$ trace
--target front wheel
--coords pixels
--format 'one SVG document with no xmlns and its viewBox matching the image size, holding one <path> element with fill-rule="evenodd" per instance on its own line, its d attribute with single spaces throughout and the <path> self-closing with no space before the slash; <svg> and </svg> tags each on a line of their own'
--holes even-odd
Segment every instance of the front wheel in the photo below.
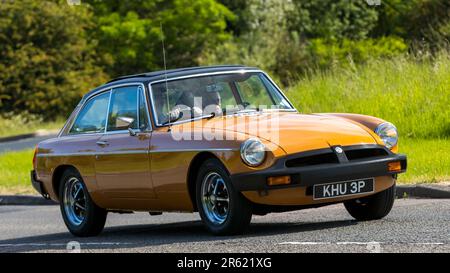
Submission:
<svg viewBox="0 0 450 273">
<path fill-rule="evenodd" d="M 99 207 L 93 202 L 81 177 L 75 170 L 69 169 L 64 172 L 61 180 L 60 195 L 60 209 L 65 223 L 69 231 L 74 235 L 80 237 L 97 236 L 103 229 L 106 221 L 107 211 Z"/>
<path fill-rule="evenodd" d="M 374 195 L 344 202 L 344 206 L 350 214 L 352 216 L 357 220 L 362 221 L 375 220 L 383 218 L 388 215 L 392 208 L 394 203 L 395 197 L 395 185 L 385 190 Z"/>
<path fill-rule="evenodd" d="M 227 172 L 218 159 L 209 159 L 202 164 L 197 177 L 196 186 L 196 199 L 198 210 L 203 221 L 209 231 L 216 235 L 231 235 L 243 233 L 250 223 L 252 215 L 252 208 L 250 202 L 239 192 L 234 189 Z"/>
</svg>

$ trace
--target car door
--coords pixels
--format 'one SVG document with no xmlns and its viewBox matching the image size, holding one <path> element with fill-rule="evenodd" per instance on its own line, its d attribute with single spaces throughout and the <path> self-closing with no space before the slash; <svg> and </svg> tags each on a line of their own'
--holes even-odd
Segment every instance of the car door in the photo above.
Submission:
<svg viewBox="0 0 450 273">
<path fill-rule="evenodd" d="M 95 161 L 96 178 L 99 188 L 106 197 L 125 199 L 154 199 L 155 195 L 151 179 L 150 170 L 149 150 L 151 134 L 148 111 L 145 93 L 143 85 L 129 85 L 111 89 L 111 95 L 108 113 L 106 133 L 100 139 L 97 143 L 99 149 Z M 130 126 L 131 132 L 123 125 L 122 119 L 132 121 Z"/>
<path fill-rule="evenodd" d="M 74 163 L 80 173 L 83 177 L 84 182 L 90 190 L 95 191 L 97 185 L 95 177 L 95 158 L 98 148 L 97 143 L 105 132 L 106 124 L 107 112 L 110 96 L 109 89 L 88 99 L 84 104 L 78 113 L 67 135 L 60 138 L 58 150 L 60 150 L 70 158 L 70 162 Z"/>
</svg>

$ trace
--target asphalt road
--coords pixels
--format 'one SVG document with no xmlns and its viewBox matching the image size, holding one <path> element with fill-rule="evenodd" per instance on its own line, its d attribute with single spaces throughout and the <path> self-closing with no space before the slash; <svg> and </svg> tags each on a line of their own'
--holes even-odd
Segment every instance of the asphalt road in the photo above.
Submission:
<svg viewBox="0 0 450 273">
<path fill-rule="evenodd" d="M 123 215 L 109 214 L 106 229 L 100 236 L 93 238 L 75 238 L 67 232 L 59 213 L 59 206 L 0 206 L 0 252 L 66 252 L 68 242 L 75 241 L 80 244 L 81 252 L 296 252 L 450 252 L 450 199 L 406 199 L 397 201 L 390 215 L 383 220 L 366 222 L 355 222 L 347 213 L 341 204 L 316 209 L 254 217 L 250 229 L 245 235 L 233 237 L 215 237 L 208 234 L 201 225 L 198 214 L 167 213 L 160 216 L 151 216 L 146 213 L 140 213 Z"/>
<path fill-rule="evenodd" d="M 55 134 L 53 135 L 41 136 L 29 138 L 18 140 L 0 143 L 0 153 L 11 151 L 18 151 L 20 150 L 34 148 L 36 144 L 47 139 L 49 139 L 58 136 Z"/>
</svg>

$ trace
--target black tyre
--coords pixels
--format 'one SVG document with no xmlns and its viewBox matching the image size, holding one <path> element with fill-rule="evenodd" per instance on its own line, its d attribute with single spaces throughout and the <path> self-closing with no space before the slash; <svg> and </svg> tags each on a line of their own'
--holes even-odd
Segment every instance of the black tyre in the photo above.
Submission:
<svg viewBox="0 0 450 273">
<path fill-rule="evenodd" d="M 215 159 L 208 159 L 202 165 L 197 175 L 196 186 L 196 200 L 198 209 L 201 217 L 208 230 L 215 235 L 233 235 L 243 233 L 248 227 L 250 223 L 252 215 L 252 207 L 250 202 L 239 192 L 235 191 L 229 177 L 228 173 L 219 160 Z"/>
<path fill-rule="evenodd" d="M 388 215 L 392 208 L 394 203 L 395 197 L 395 190 L 396 186 L 395 185 L 388 189 L 371 196 L 345 202 L 344 203 L 345 207 L 352 217 L 353 216 L 356 220 L 362 221 L 375 220 L 380 219 Z"/>
<path fill-rule="evenodd" d="M 63 219 L 69 231 L 74 235 L 80 237 L 97 236 L 103 229 L 106 221 L 107 211 L 99 207 L 93 202 L 83 181 L 78 172 L 72 169 L 68 169 L 64 173 L 61 179 L 61 183 L 59 191 L 60 201 L 60 208 Z"/>
</svg>

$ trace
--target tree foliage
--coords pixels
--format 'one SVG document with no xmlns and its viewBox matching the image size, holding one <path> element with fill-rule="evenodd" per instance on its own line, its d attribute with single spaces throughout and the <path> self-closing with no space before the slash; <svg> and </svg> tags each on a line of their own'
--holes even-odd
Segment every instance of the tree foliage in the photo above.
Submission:
<svg viewBox="0 0 450 273">
<path fill-rule="evenodd" d="M 109 78 L 163 69 L 163 61 L 161 39 L 165 40 L 168 68 L 216 64 L 240 64 L 256 66 L 268 71 L 285 84 L 289 84 L 311 71 L 332 69 L 336 66 L 351 66 L 366 62 L 374 58 L 389 58 L 408 51 L 437 52 L 443 47 L 448 48 L 450 36 L 450 3 L 445 0 L 383 0 L 379 6 L 370 6 L 363 0 L 142 0 L 127 1 L 107 0 L 82 0 L 81 5 L 69 6 L 65 0 L 2 0 L 0 7 L 0 114 L 25 111 L 49 118 L 67 114 L 84 93 Z"/>
<path fill-rule="evenodd" d="M 169 67 L 192 66 L 198 64 L 198 59 L 205 48 L 213 48 L 219 44 L 231 38 L 231 34 L 226 32 L 227 20 L 233 20 L 234 15 L 224 6 L 214 0 L 170 0 L 134 1 L 115 1 L 111 0 L 101 1 L 95 0 L 90 2 L 98 16 L 98 29 L 94 36 L 100 37 L 99 49 L 108 54 L 109 59 L 113 60 L 112 66 L 108 67 L 108 72 L 113 76 L 149 71 L 162 68 L 163 62 L 161 41 L 163 37 L 161 30 L 161 24 L 163 28 L 165 41 L 167 47 L 168 63 Z"/>
<path fill-rule="evenodd" d="M 75 9 L 67 5 L 63 5 L 57 2 L 22 0 L 20 1 L 2 1 L 0 8 L 0 102 L 1 112 L 21 112 L 25 111 L 51 117 L 68 114 L 83 92 L 102 82 L 105 78 L 102 68 L 98 66 L 95 51 L 96 44 L 95 40 L 87 37 L 86 29 L 91 28 L 92 15 L 86 8 Z"/>
<path fill-rule="evenodd" d="M 238 36 L 234 40 L 208 51 L 202 60 L 206 64 L 214 64 L 236 62 L 257 66 L 274 73 L 284 84 L 288 84 L 302 74 L 316 68 L 325 69 L 337 62 L 348 63 L 349 58 L 354 62 L 364 62 L 370 57 L 387 57 L 406 51 L 406 46 L 401 38 L 397 37 L 374 39 L 369 36 L 372 29 L 377 25 L 378 15 L 376 10 L 363 1 L 335 0 L 293 0 L 289 1 L 281 0 L 244 0 L 247 11 L 240 11 L 241 16 L 245 16 L 245 32 Z M 234 3 L 234 1 L 222 1 L 226 3 Z"/>
<path fill-rule="evenodd" d="M 441 45 L 448 42 L 450 38 L 450 2 L 446 0 L 413 0 L 409 1 L 395 0 L 385 0 L 383 5 L 379 11 L 379 20 L 377 25 L 373 31 L 373 35 L 380 36 L 396 35 L 412 42 L 423 41 L 432 46 L 437 45 Z"/>
<path fill-rule="evenodd" d="M 370 31 L 377 24 L 378 14 L 376 9 L 368 5 L 365 1 L 343 0 L 293 0 L 295 8 L 290 20 L 290 28 L 300 33 L 308 38 L 319 38 L 334 41 L 341 41 L 345 39 L 356 40 L 365 39 Z"/>
</svg>

